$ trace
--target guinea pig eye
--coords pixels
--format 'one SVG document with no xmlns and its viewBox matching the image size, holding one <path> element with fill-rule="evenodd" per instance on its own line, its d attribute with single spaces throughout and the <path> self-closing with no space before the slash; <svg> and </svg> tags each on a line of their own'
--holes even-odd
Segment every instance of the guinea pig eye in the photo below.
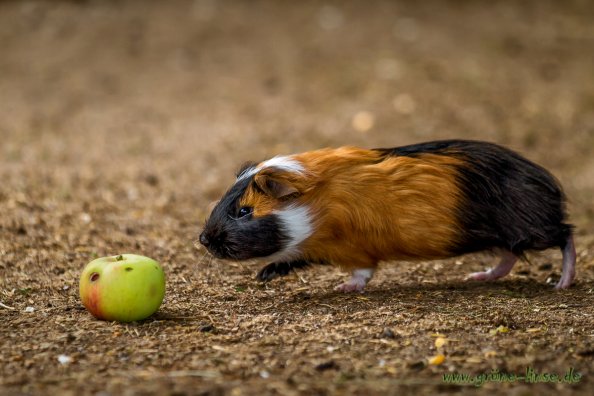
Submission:
<svg viewBox="0 0 594 396">
<path fill-rule="evenodd" d="M 237 217 L 240 218 L 244 217 L 252 213 L 253 209 L 250 207 L 241 207 L 238 212 Z"/>
</svg>

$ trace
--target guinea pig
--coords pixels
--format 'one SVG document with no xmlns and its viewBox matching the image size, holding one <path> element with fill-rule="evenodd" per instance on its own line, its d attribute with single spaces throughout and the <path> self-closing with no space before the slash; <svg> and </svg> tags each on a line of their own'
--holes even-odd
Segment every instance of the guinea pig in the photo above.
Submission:
<svg viewBox="0 0 594 396">
<path fill-rule="evenodd" d="M 332 264 L 352 272 L 352 278 L 335 289 L 345 292 L 362 291 L 373 275 L 380 261 L 443 259 L 480 251 L 493 251 L 502 257 L 495 269 L 469 274 L 468 279 L 490 281 L 508 275 L 517 260 L 528 251 L 559 247 L 563 253 L 562 275 L 555 288 L 568 288 L 574 279 L 576 254 L 572 235 L 573 226 L 567 223 L 565 197 L 559 184 L 547 170 L 506 148 L 492 143 L 464 140 L 444 140 L 386 149 L 367 149 L 352 147 L 328 148 L 286 156 L 278 156 L 260 163 L 248 163 L 238 172 L 236 181 L 215 206 L 198 240 L 217 258 L 240 260 L 265 257 L 270 263 L 259 271 L 257 280 L 268 281 L 312 264 Z"/>
</svg>

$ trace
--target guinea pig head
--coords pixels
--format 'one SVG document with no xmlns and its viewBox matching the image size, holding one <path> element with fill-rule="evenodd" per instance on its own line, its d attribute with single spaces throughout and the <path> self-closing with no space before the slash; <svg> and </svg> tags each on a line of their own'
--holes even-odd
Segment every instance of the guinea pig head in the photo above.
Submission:
<svg viewBox="0 0 594 396">
<path fill-rule="evenodd" d="M 257 166 L 248 166 L 241 170 L 234 185 L 230 188 L 213 209 L 200 236 L 200 242 L 217 258 L 241 260 L 260 257 L 277 256 L 288 257 L 295 254 L 297 246 L 311 234 L 311 221 L 308 207 L 300 203 L 311 187 L 311 178 L 306 174 L 304 169 L 295 162 L 288 166 L 286 160 L 275 165 L 267 165 L 271 160 Z"/>
</svg>

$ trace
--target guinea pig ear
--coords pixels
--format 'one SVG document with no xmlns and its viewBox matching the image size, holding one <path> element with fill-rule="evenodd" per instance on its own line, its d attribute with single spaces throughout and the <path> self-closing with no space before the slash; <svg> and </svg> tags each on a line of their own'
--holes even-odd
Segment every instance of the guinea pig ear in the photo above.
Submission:
<svg viewBox="0 0 594 396">
<path fill-rule="evenodd" d="M 287 198 L 301 194 L 300 193 L 294 176 L 289 172 L 278 171 L 272 168 L 267 168 L 257 173 L 254 177 L 254 181 L 258 188 L 267 195 L 276 199 L 280 199 Z"/>
</svg>

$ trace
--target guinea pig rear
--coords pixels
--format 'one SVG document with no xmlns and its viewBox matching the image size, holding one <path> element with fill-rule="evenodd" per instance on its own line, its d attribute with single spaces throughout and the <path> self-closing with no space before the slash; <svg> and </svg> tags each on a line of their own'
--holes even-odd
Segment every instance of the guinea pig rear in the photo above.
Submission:
<svg viewBox="0 0 594 396">
<path fill-rule="evenodd" d="M 495 269 L 469 275 L 472 280 L 493 280 L 506 275 L 510 271 L 517 259 L 523 257 L 526 251 L 559 247 L 563 253 L 563 274 L 557 288 L 566 288 L 571 284 L 575 274 L 575 250 L 572 235 L 573 227 L 567 223 L 565 196 L 557 181 L 547 170 L 512 151 L 497 145 L 483 142 L 450 140 L 426 143 L 381 151 L 386 155 L 400 155 L 421 158 L 429 153 L 454 157 L 462 160 L 456 171 L 457 186 L 462 193 L 457 216 L 462 230 L 454 249 L 456 255 L 494 249 L 502 252 L 502 261 Z"/>
</svg>

